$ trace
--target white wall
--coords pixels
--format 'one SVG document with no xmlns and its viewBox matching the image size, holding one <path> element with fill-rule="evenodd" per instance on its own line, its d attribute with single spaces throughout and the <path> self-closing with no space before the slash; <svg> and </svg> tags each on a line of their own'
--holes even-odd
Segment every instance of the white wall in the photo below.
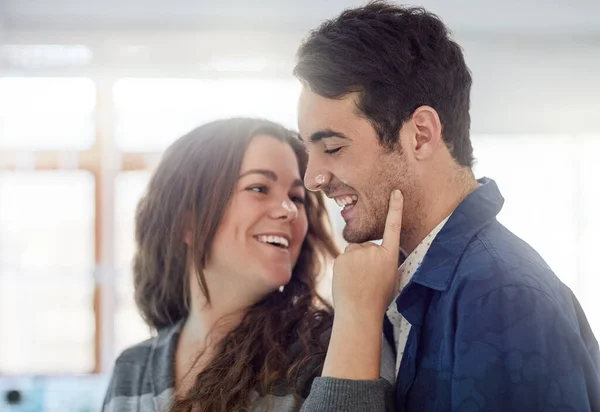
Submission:
<svg viewBox="0 0 600 412">
<path fill-rule="evenodd" d="M 557 36 L 481 36 L 457 37 L 465 52 L 466 58 L 474 78 L 472 94 L 472 134 L 498 134 L 502 133 L 529 134 L 578 134 L 587 133 L 600 134 L 600 37 L 583 37 L 564 40 Z"/>
<path fill-rule="evenodd" d="M 471 32 L 455 35 L 462 46 L 474 78 L 472 97 L 472 130 L 474 134 L 524 133 L 533 134 L 600 134 L 600 35 L 574 35 L 563 39 L 558 35 L 525 34 L 509 35 Z M 28 74 L 61 75 L 179 77 L 213 77 L 240 76 L 224 65 L 239 60 L 242 65 L 248 63 L 251 67 L 245 76 L 268 77 L 290 77 L 297 47 L 305 32 L 294 32 L 170 31 L 93 31 L 49 32 L 5 30 L 0 39 L 5 45 L 18 44 L 69 44 L 89 47 L 93 55 L 92 60 L 81 67 L 38 67 L 34 64 L 27 70 L 15 65 L 5 49 L 0 46 L 0 75 Z"/>
</svg>

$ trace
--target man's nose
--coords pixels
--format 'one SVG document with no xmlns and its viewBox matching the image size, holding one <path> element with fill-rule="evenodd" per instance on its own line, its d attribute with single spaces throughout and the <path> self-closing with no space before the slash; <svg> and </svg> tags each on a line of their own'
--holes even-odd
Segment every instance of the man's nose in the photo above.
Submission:
<svg viewBox="0 0 600 412">
<path fill-rule="evenodd" d="M 319 168 L 309 157 L 309 163 L 308 161 L 306 172 L 304 176 L 304 184 L 307 189 L 311 191 L 317 191 L 322 190 L 322 186 L 331 180 L 331 174 L 327 171 L 322 168 Z"/>
</svg>

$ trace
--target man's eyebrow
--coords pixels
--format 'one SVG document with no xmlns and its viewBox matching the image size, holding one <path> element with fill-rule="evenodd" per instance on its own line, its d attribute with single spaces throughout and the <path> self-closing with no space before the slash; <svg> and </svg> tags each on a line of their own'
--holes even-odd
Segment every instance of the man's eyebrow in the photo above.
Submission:
<svg viewBox="0 0 600 412">
<path fill-rule="evenodd" d="M 324 130 L 318 131 L 314 133 L 310 136 L 310 141 L 313 143 L 319 142 L 321 140 L 327 138 L 334 138 L 349 139 L 346 135 L 340 132 L 335 131 L 331 129 L 326 129 Z"/>
</svg>

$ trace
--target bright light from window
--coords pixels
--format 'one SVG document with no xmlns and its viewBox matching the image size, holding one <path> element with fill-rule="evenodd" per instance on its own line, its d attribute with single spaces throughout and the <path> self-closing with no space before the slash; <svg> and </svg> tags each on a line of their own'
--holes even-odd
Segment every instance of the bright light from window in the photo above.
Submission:
<svg viewBox="0 0 600 412">
<path fill-rule="evenodd" d="M 204 123 L 222 118 L 241 116 L 260 117 L 279 122 L 290 128 L 296 129 L 296 106 L 301 87 L 296 80 L 258 79 L 241 79 L 202 80 L 190 79 L 121 79 L 114 85 L 114 94 L 117 116 L 116 142 L 123 151 L 140 151 L 144 152 L 161 151 L 176 139 L 192 129 Z"/>
<path fill-rule="evenodd" d="M 94 364 L 94 319 L 92 303 L 94 256 L 94 179 L 87 172 L 8 172 L 0 174 L 0 334 L 0 371 L 9 373 L 67 373 L 92 371 Z"/>
<path fill-rule="evenodd" d="M 134 236 L 135 232 L 135 211 L 139 201 L 145 191 L 150 175 L 146 170 L 137 172 L 124 172 L 119 174 L 115 183 L 115 239 L 114 244 L 116 268 L 116 288 L 117 296 L 115 312 L 115 356 L 119 355 L 123 350 L 150 337 L 149 329 L 142 320 L 134 301 L 134 296 L 132 270 L 132 261 L 135 250 Z"/>
<path fill-rule="evenodd" d="M 579 215 L 581 232 L 579 252 L 576 257 L 581 271 L 581 286 L 578 296 L 597 338 L 600 339 L 600 300 L 598 296 L 600 289 L 600 267 L 599 260 L 600 244 L 599 240 L 600 226 L 600 185 L 598 181 L 600 174 L 600 165 L 597 158 L 600 153 L 600 136 L 585 136 L 580 139 L 580 152 L 582 157 L 581 172 L 582 179 Z M 562 191 L 562 187 L 558 192 Z"/>
<path fill-rule="evenodd" d="M 96 99 L 95 85 L 89 78 L 7 78 L 0 78 L 0 149 L 39 150 L 84 150 L 93 144 L 95 133 L 94 111 Z"/>
<path fill-rule="evenodd" d="M 578 292 L 578 268 L 576 263 L 578 234 L 576 209 L 577 197 L 576 178 L 576 161 L 577 150 L 572 138 L 560 136 L 475 136 L 473 142 L 477 163 L 474 171 L 478 177 L 486 176 L 495 180 L 506 202 L 498 218 L 506 227 L 527 242 L 540 253 L 559 278 L 576 292 Z"/>
</svg>

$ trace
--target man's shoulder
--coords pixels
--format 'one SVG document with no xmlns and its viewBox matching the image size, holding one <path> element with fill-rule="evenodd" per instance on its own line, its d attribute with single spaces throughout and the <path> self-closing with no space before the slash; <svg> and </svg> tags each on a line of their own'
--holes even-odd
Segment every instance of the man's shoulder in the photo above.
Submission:
<svg viewBox="0 0 600 412">
<path fill-rule="evenodd" d="M 494 221 L 475 235 L 463 253 L 457 266 L 452 287 L 456 291 L 461 290 L 462 296 L 468 291 L 480 296 L 493 291 L 505 288 L 525 288 L 539 291 L 541 295 L 546 295 L 551 299 L 560 299 L 566 288 L 537 251 L 498 222 Z"/>
</svg>

